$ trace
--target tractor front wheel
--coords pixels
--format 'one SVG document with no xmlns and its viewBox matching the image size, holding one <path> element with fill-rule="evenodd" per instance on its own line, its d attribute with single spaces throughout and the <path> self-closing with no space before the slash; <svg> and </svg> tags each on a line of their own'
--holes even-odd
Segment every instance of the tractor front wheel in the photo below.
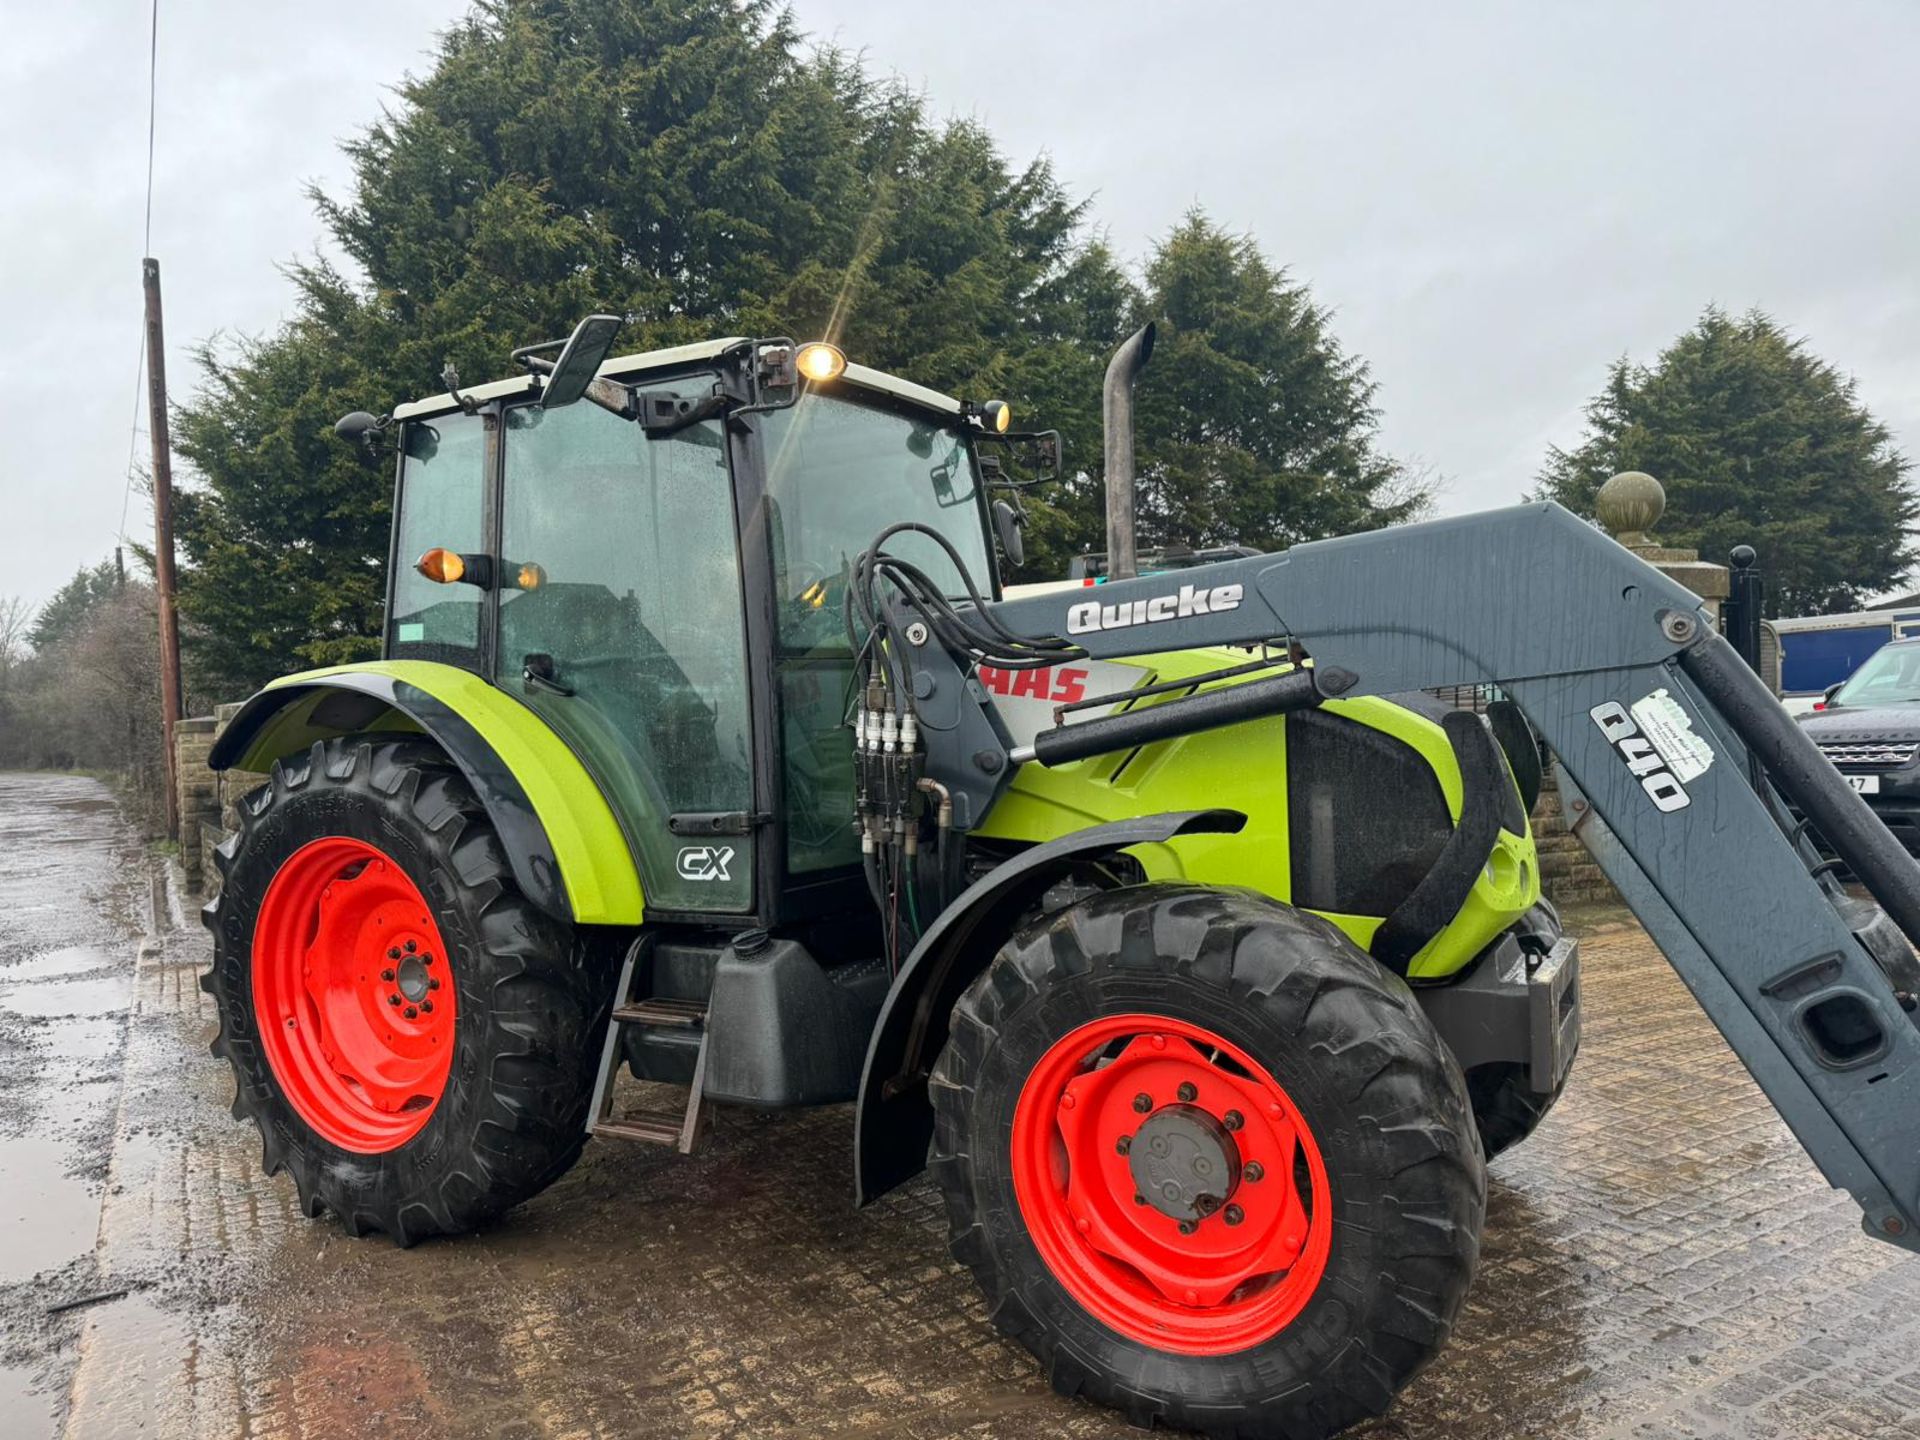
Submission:
<svg viewBox="0 0 1920 1440">
<path fill-rule="evenodd" d="M 332 1210 L 352 1234 L 381 1230 L 401 1244 L 471 1229 L 545 1187 L 578 1157 L 612 987 L 595 948 L 578 931 L 539 912 L 517 891 L 499 839 L 467 781 L 436 747 L 416 739 L 359 737 L 324 742 L 275 764 L 269 782 L 240 803 L 240 829 L 215 853 L 223 884 L 203 915 L 214 940 L 214 963 L 201 984 L 216 1002 L 220 1027 L 211 1047 L 236 1073 L 235 1116 L 259 1127 L 266 1172 L 289 1171 L 306 1214 Z"/>
<path fill-rule="evenodd" d="M 1248 893 L 1152 884 L 1092 895 L 1016 936 L 960 1000 L 930 1086 L 937 1117 L 931 1164 L 947 1206 L 954 1252 L 983 1286 L 992 1321 L 1039 1356 L 1056 1389 L 1119 1407 L 1135 1420 L 1240 1436 L 1324 1437 L 1386 1409 L 1396 1391 L 1443 1345 L 1472 1278 L 1484 1209 L 1486 1173 L 1459 1069 L 1407 990 L 1324 920 Z"/>
</svg>

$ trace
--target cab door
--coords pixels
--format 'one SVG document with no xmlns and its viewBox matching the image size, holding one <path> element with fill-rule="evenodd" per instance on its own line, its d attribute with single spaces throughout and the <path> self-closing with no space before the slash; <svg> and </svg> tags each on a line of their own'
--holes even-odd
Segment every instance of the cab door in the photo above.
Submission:
<svg viewBox="0 0 1920 1440">
<path fill-rule="evenodd" d="M 505 411 L 499 529 L 495 679 L 553 725 L 598 782 L 632 844 L 649 910 L 742 913 L 753 909 L 753 835 L 697 833 L 717 816 L 747 817 L 753 810 L 751 727 L 739 553 L 727 449 L 720 424 L 708 422 L 659 438 L 589 402 L 547 411 L 529 405 Z"/>
</svg>

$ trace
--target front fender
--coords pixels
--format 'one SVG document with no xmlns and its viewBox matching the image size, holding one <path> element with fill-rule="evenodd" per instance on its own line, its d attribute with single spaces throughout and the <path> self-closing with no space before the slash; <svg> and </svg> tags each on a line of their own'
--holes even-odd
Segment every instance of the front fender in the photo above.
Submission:
<svg viewBox="0 0 1920 1440">
<path fill-rule="evenodd" d="M 856 1204 L 868 1203 L 923 1170 L 935 1119 L 927 1091 L 928 1074 L 947 1037 L 948 1018 L 955 1002 L 979 973 L 985 970 L 1020 918 L 1079 863 L 1139 845 L 1160 844 L 1186 834 L 1239 832 L 1247 818 L 1238 812 L 1218 809 L 1157 814 L 1096 825 L 1036 846 L 1003 863 L 970 887 L 934 921 L 896 976 L 873 1030 L 856 1101 L 855 1174 Z"/>
<path fill-rule="evenodd" d="M 601 791 L 575 755 L 531 709 L 471 672 L 431 661 L 382 661 L 301 673 L 275 680 L 245 703 L 216 741 L 208 761 L 212 768 L 268 772 L 276 760 L 334 736 L 377 730 L 413 730 L 431 737 L 451 758 L 480 797 L 508 855 L 516 882 L 532 903 L 557 918 L 579 923 L 637 925 L 643 916 L 642 890 L 631 851 Z"/>
</svg>

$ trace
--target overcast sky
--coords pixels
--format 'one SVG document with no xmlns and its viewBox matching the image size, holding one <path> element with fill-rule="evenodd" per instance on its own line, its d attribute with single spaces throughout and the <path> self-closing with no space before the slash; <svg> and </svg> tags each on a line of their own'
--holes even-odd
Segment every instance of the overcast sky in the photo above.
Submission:
<svg viewBox="0 0 1920 1440">
<path fill-rule="evenodd" d="M 796 0 L 802 25 L 926 91 L 936 112 L 979 117 L 1017 160 L 1045 151 L 1123 255 L 1135 259 L 1192 204 L 1247 232 L 1336 311 L 1339 338 L 1374 367 L 1388 448 L 1439 468 L 1446 512 L 1512 502 L 1529 483 L 1548 445 L 1577 439 L 1581 408 L 1617 355 L 1649 359 L 1708 303 L 1768 309 L 1846 371 L 1910 456 L 1920 445 L 1920 3 L 1707 3 L 1206 4 Z M 10 562 L 0 591 L 42 600 L 81 564 L 108 556 L 121 525 L 140 327 L 148 0 L 89 0 L 82 6 L 0 0 L 0 338 L 0 509 Z M 292 292 L 276 268 L 323 241 L 303 185 L 344 183 L 338 143 L 374 117 L 402 72 L 426 69 L 435 33 L 463 10 L 459 0 L 334 0 L 321 8 L 249 0 L 162 0 L 153 243 L 166 283 L 170 381 L 178 398 L 196 382 L 188 348 L 218 332 L 262 334 L 286 316 Z M 126 530 L 151 539 L 151 509 L 135 495 Z M 408 397 L 366 396 L 376 411 Z"/>
</svg>

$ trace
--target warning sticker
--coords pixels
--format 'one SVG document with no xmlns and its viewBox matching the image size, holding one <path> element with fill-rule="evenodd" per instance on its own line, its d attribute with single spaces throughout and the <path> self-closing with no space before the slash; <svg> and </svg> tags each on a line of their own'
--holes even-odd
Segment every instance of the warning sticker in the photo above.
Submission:
<svg viewBox="0 0 1920 1440">
<path fill-rule="evenodd" d="M 1661 754 L 1674 776 L 1683 784 L 1706 772 L 1713 763 L 1714 754 L 1707 742 L 1692 730 L 1690 716 L 1665 688 L 1660 688 L 1631 705 L 1630 712 L 1645 736 Z"/>
</svg>

